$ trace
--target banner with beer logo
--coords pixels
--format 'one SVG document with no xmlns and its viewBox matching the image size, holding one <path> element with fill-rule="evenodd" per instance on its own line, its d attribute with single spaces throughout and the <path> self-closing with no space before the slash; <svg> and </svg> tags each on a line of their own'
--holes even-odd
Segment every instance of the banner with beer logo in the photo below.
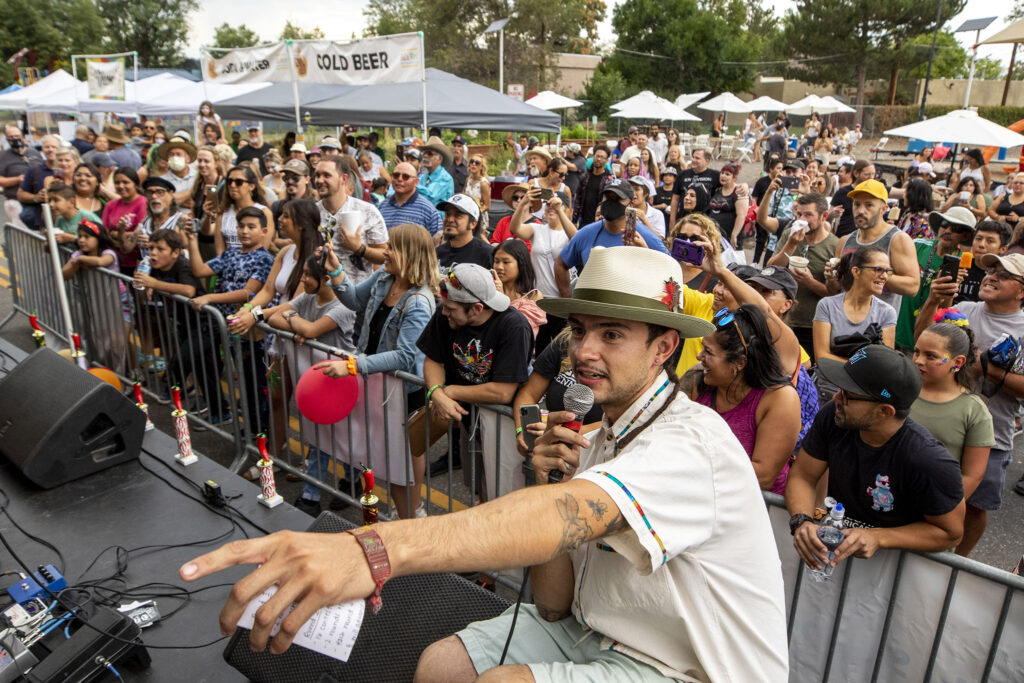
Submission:
<svg viewBox="0 0 1024 683">
<path fill-rule="evenodd" d="M 292 66 L 297 82 L 354 85 L 363 85 L 376 83 L 417 81 L 422 78 L 423 58 L 421 37 L 416 33 L 369 38 L 346 42 L 326 40 L 295 41 L 290 45 L 283 42 L 268 46 L 236 49 L 215 58 L 205 50 L 202 57 L 203 76 L 206 80 L 227 83 L 262 82 L 287 82 L 292 80 Z"/>
<path fill-rule="evenodd" d="M 125 101 L 125 57 L 91 57 L 86 59 L 87 71 L 88 97 L 94 100 L 110 100 Z"/>
</svg>

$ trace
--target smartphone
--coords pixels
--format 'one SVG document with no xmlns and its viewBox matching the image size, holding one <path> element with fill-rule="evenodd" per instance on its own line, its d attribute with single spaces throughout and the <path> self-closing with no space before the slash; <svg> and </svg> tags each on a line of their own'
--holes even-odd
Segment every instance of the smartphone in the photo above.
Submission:
<svg viewBox="0 0 1024 683">
<path fill-rule="evenodd" d="M 637 220 L 636 215 L 636 210 L 631 207 L 628 207 L 626 213 L 626 218 L 625 229 L 623 235 L 623 243 L 628 246 L 632 246 L 636 235 L 636 224 Z"/>
<path fill-rule="evenodd" d="M 545 201 L 550 200 L 553 196 L 553 190 L 546 188 L 540 188 L 540 199 Z"/>
<path fill-rule="evenodd" d="M 958 256 L 950 255 L 945 255 L 944 257 L 938 273 L 938 277 L 951 276 L 955 282 L 959 271 L 960 259 Z"/>
<path fill-rule="evenodd" d="M 210 195 L 211 194 L 216 194 L 218 189 L 216 185 L 207 185 L 206 188 L 206 194 Z"/>
<path fill-rule="evenodd" d="M 529 404 L 520 406 L 520 423 L 523 429 L 522 435 L 528 449 L 532 451 L 537 437 L 526 429 L 528 425 L 541 422 L 541 410 L 538 404 Z"/>
<path fill-rule="evenodd" d="M 781 188 L 789 190 L 797 190 L 799 186 L 799 178 L 796 176 L 780 176 Z"/>
<path fill-rule="evenodd" d="M 687 263 L 692 265 L 699 266 L 703 263 L 705 251 L 703 246 L 695 244 L 688 240 L 677 238 L 673 240 L 671 251 L 672 257 L 681 262 Z"/>
<path fill-rule="evenodd" d="M 612 166 L 612 172 L 614 177 L 619 177 L 620 175 L 621 169 L 621 165 L 618 163 L 613 163 Z"/>
</svg>

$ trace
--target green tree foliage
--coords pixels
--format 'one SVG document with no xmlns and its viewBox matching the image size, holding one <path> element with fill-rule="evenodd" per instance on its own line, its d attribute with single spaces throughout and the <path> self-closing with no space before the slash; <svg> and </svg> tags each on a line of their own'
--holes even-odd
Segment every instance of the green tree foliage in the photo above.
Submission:
<svg viewBox="0 0 1024 683">
<path fill-rule="evenodd" d="M 758 4 L 739 0 L 627 0 L 614 9 L 613 24 L 617 36 L 615 53 L 608 59 L 609 66 L 622 74 L 633 90 L 648 89 L 672 99 L 681 92 L 702 90 L 719 91 L 742 91 L 752 84 L 755 72 L 750 62 L 757 61 L 764 53 L 776 23 L 768 12 Z"/>
<path fill-rule="evenodd" d="M 137 50 L 140 66 L 151 67 L 169 67 L 177 65 L 181 61 L 182 53 L 190 28 L 186 17 L 199 7 L 198 0 L 97 0 L 98 10 L 105 21 L 106 49 L 115 52 Z"/>
<path fill-rule="evenodd" d="M 420 30 L 424 31 L 427 64 L 494 87 L 498 84 L 498 35 L 483 36 L 483 32 L 494 19 L 511 18 L 504 32 L 505 83 L 524 83 L 528 93 L 549 87 L 553 76 L 551 66 L 555 52 L 590 53 L 597 39 L 597 25 L 604 18 L 605 0 L 566 0 L 556 3 L 545 0 L 369 0 L 364 13 L 367 23 L 366 36 L 385 35 Z"/>
<path fill-rule="evenodd" d="M 989 57 L 979 57 L 975 63 L 975 78 L 979 80 L 997 80 L 1005 76 L 1004 72 L 1005 68 L 1001 60 Z"/>
<path fill-rule="evenodd" d="M 31 50 L 22 60 L 20 66 L 33 66 L 42 70 L 52 70 L 69 64 L 71 53 L 94 53 L 100 50 L 104 31 L 103 20 L 92 0 L 3 0 L 3 9 L 0 13 L 0 81 L 5 84 L 15 79 L 13 65 L 6 64 L 6 59 L 24 47 Z"/>
<path fill-rule="evenodd" d="M 889 78 L 900 50 L 917 36 L 928 33 L 928 46 L 940 0 L 887 0 L 883 2 L 867 0 L 796 0 L 796 7 L 787 12 L 783 20 L 782 45 L 795 61 L 787 75 L 818 84 L 857 84 L 857 103 L 864 103 L 866 79 L 870 77 Z M 942 24 L 962 11 L 966 0 L 944 0 Z"/>
<path fill-rule="evenodd" d="M 288 39 L 295 40 L 315 40 L 322 39 L 326 36 L 321 29 L 317 26 L 310 30 L 305 30 L 293 24 L 289 21 L 287 21 L 280 35 L 279 40 L 284 40 Z"/>
<path fill-rule="evenodd" d="M 608 118 L 612 112 L 610 105 L 622 100 L 628 96 L 626 81 L 618 71 L 603 63 L 598 65 L 593 74 L 585 83 L 583 92 L 579 97 L 584 101 L 584 105 L 578 109 L 578 115 L 581 120 L 596 115 L 600 121 Z"/>
<path fill-rule="evenodd" d="M 232 26 L 225 22 L 215 29 L 213 47 L 226 48 L 240 48 L 258 45 L 261 41 L 258 35 L 244 24 L 237 26 Z"/>
<path fill-rule="evenodd" d="M 970 60 L 969 54 L 959 43 L 950 31 L 940 31 L 937 37 L 935 55 L 931 72 L 932 78 L 967 78 Z M 925 78 L 933 34 L 927 33 L 913 37 L 907 44 L 900 59 L 901 65 L 908 70 L 907 75 L 912 78 Z"/>
</svg>

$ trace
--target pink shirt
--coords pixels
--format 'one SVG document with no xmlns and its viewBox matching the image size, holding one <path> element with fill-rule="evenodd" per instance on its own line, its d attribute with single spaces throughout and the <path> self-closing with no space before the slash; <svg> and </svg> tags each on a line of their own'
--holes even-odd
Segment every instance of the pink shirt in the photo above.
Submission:
<svg viewBox="0 0 1024 683">
<path fill-rule="evenodd" d="M 111 233 L 115 232 L 118 223 L 123 216 L 129 216 L 129 226 L 127 232 L 133 232 L 145 218 L 147 214 L 147 202 L 145 196 L 137 195 L 135 199 L 127 203 L 119 197 L 105 205 L 102 214 L 102 219 L 107 231 Z M 134 268 L 139 262 L 139 249 L 137 247 L 130 252 L 126 253 L 118 251 L 120 265 L 125 268 Z"/>
</svg>

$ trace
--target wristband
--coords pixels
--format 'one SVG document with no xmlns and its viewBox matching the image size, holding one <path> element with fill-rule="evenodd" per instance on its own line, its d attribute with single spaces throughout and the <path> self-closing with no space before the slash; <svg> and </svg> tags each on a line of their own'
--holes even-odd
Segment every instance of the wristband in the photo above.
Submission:
<svg viewBox="0 0 1024 683">
<path fill-rule="evenodd" d="M 524 430 L 522 426 L 516 428 L 515 433 L 517 436 L 521 434 Z"/>
<path fill-rule="evenodd" d="M 252 302 L 247 302 L 242 304 L 242 308 L 245 308 L 251 311 L 254 309 L 253 304 L 250 303 Z"/>
<path fill-rule="evenodd" d="M 250 308 L 255 320 L 259 322 L 265 322 L 265 316 L 262 310 L 261 306 L 257 305 Z"/>
<path fill-rule="evenodd" d="M 356 357 L 351 355 L 347 357 L 347 366 L 349 375 L 355 376 L 357 373 L 357 364 Z"/>
<path fill-rule="evenodd" d="M 357 258 L 361 258 L 365 253 L 367 249 L 367 246 L 364 242 L 354 254 Z"/>
<path fill-rule="evenodd" d="M 339 263 L 338 268 L 334 271 L 330 271 L 326 274 L 332 278 L 340 276 L 344 271 L 343 265 Z"/>
<path fill-rule="evenodd" d="M 365 526 L 355 529 L 351 529 L 346 532 L 355 537 L 366 557 L 375 587 L 374 591 L 367 599 L 372 614 L 378 613 L 382 607 L 381 591 L 384 584 L 390 577 L 392 571 L 388 555 L 383 543 L 377 532 L 369 526 Z"/>
<path fill-rule="evenodd" d="M 443 385 L 437 384 L 429 388 L 426 394 L 426 402 L 429 406 L 431 399 L 432 393 L 439 388 L 443 389 Z"/>
</svg>

